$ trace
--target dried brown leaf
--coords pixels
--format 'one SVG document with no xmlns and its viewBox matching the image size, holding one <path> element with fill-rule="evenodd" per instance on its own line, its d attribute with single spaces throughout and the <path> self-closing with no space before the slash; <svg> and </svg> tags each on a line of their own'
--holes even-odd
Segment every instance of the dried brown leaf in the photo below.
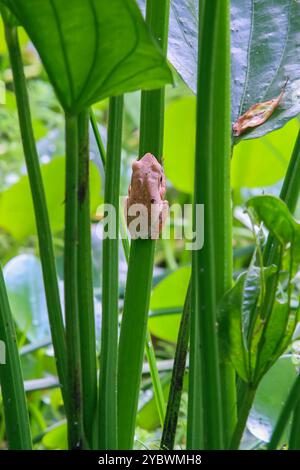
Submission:
<svg viewBox="0 0 300 470">
<path fill-rule="evenodd" d="M 260 103 L 255 104 L 252 106 L 241 116 L 238 119 L 233 125 L 233 130 L 234 136 L 239 136 L 245 132 L 249 129 L 254 128 L 261 125 L 268 120 L 280 103 L 283 97 L 285 90 L 287 82 L 286 82 L 279 96 L 273 99 Z"/>
</svg>

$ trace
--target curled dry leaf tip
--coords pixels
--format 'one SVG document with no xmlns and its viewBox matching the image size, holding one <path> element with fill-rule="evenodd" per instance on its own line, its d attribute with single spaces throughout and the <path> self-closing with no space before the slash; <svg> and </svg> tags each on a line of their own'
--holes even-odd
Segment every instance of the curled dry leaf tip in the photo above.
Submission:
<svg viewBox="0 0 300 470">
<path fill-rule="evenodd" d="M 289 79 L 287 78 L 282 88 L 280 93 L 277 97 L 267 101 L 259 103 L 257 103 L 252 106 L 242 115 L 238 119 L 233 125 L 233 132 L 234 136 L 238 137 L 249 129 L 254 128 L 261 125 L 267 121 L 273 113 L 275 109 L 279 106 L 285 92 L 287 84 Z"/>
</svg>

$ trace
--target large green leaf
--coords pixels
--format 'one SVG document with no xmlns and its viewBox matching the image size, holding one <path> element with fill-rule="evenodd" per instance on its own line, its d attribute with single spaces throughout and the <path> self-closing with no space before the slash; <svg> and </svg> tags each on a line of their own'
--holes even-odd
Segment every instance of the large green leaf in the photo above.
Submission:
<svg viewBox="0 0 300 470">
<path fill-rule="evenodd" d="M 289 80 L 283 101 L 270 119 L 264 124 L 245 134 L 242 138 L 251 138 L 260 136 L 281 127 L 289 120 L 300 112 L 300 46 L 299 35 L 300 13 L 300 3 L 295 0 L 231 0 L 232 64 L 232 123 L 253 104 L 276 97 L 288 76 Z M 169 47 L 168 57 L 179 73 L 192 90 L 196 92 L 197 48 L 198 26 L 198 0 L 172 0 L 171 5 Z"/>
<path fill-rule="evenodd" d="M 8 232 L 17 240 L 21 240 L 28 236 L 36 235 L 36 229 L 34 213 L 28 177 L 26 174 L 16 183 L 7 189 L 0 193 L 0 228 Z M 65 160 L 62 156 L 54 159 L 49 163 L 41 165 L 41 169 L 45 190 L 52 231 L 57 232 L 64 227 L 65 174 Z M 90 168 L 91 204 L 91 213 L 94 214 L 100 202 L 100 188 L 101 184 L 99 172 L 95 164 L 92 163 Z"/>
<path fill-rule="evenodd" d="M 157 45 L 151 37 L 135 1 L 131 0 L 73 0 L 67 3 L 60 0 L 0 0 L 8 6 L 24 27 L 39 53 L 50 79 L 65 110 L 77 111 L 108 96 L 115 95 L 142 88 L 156 88 L 172 81 L 171 73 Z"/>
</svg>

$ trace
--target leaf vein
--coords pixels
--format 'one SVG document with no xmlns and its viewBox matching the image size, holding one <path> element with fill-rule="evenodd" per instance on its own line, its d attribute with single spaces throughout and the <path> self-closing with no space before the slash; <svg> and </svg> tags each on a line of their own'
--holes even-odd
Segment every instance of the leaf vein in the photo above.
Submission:
<svg viewBox="0 0 300 470">
<path fill-rule="evenodd" d="M 56 7 L 54 3 L 54 0 L 50 0 L 50 4 L 52 8 L 57 28 L 59 39 L 61 46 L 62 52 L 64 59 L 64 63 L 69 83 L 72 101 L 74 101 L 74 89 L 71 71 L 69 62 L 66 48 L 60 23 L 58 13 Z"/>
</svg>

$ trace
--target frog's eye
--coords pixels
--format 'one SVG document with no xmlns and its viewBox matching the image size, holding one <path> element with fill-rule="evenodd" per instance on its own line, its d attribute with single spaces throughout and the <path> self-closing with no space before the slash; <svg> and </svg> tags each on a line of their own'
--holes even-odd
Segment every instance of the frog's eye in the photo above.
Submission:
<svg viewBox="0 0 300 470">
<path fill-rule="evenodd" d="M 138 161 L 134 161 L 132 164 L 132 170 L 134 171 L 138 170 L 140 166 L 140 162 Z"/>
<path fill-rule="evenodd" d="M 161 175 L 160 179 L 160 183 L 162 183 L 163 179 Z"/>
</svg>

